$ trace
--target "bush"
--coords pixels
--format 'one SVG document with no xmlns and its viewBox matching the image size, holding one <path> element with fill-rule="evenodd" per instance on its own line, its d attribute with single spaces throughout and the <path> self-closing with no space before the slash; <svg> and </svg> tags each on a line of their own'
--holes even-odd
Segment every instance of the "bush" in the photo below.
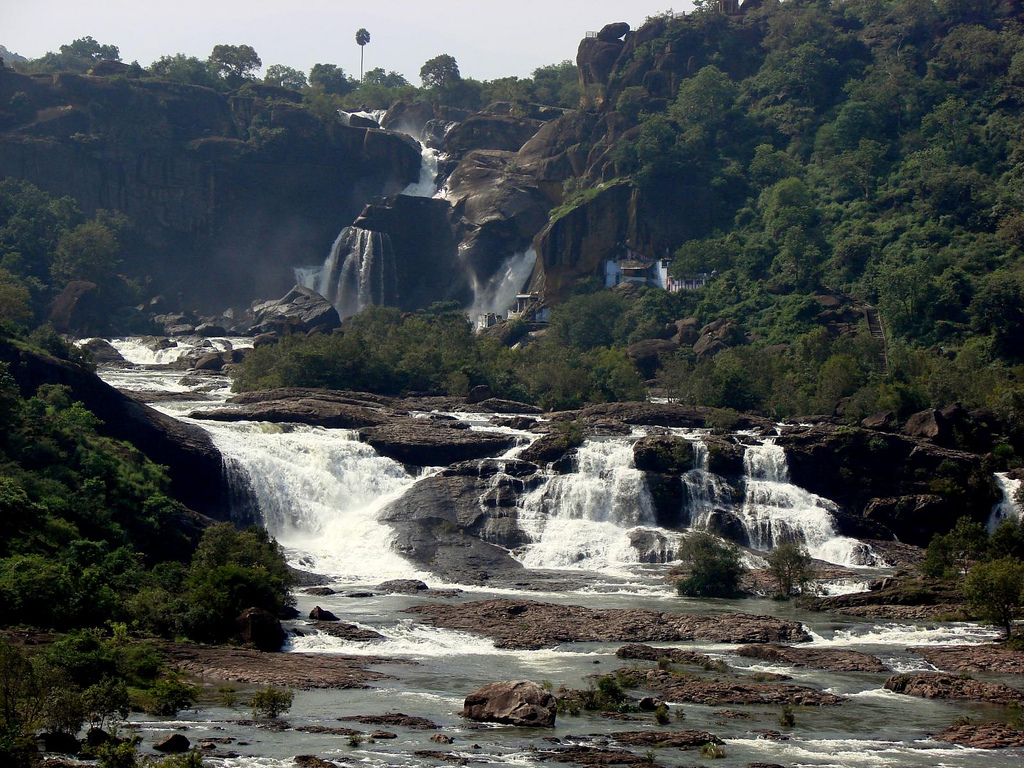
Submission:
<svg viewBox="0 0 1024 768">
<path fill-rule="evenodd" d="M 791 728 L 795 726 L 795 716 L 791 706 L 784 706 L 780 714 L 779 723 L 781 727 L 787 728 Z"/>
<path fill-rule="evenodd" d="M 687 539 L 682 549 L 682 558 L 690 564 L 691 576 L 676 583 L 678 595 L 692 597 L 734 598 L 740 595 L 739 584 L 746 569 L 740 561 L 738 550 L 733 546 L 722 543 L 711 535 L 702 533 Z"/>
<path fill-rule="evenodd" d="M 180 673 L 171 673 L 158 680 L 144 696 L 142 702 L 144 711 L 158 716 L 175 716 L 180 710 L 190 708 L 199 698 L 201 691 L 199 687 L 188 683 Z"/>
<path fill-rule="evenodd" d="M 776 586 L 776 593 L 779 597 L 788 598 L 795 593 L 803 592 L 813 575 L 811 568 L 811 559 L 806 550 L 798 544 L 791 542 L 786 542 L 775 547 L 768 555 L 768 571 Z"/>
<path fill-rule="evenodd" d="M 705 759 L 721 759 L 727 757 L 723 746 L 712 742 L 708 742 L 701 746 L 699 752 L 700 756 Z"/>
<path fill-rule="evenodd" d="M 1002 628 L 1008 640 L 1011 636 L 1015 619 L 1020 613 L 1024 598 L 1024 562 L 1015 558 L 1004 558 L 975 565 L 969 573 L 963 586 L 964 595 L 970 608 L 977 613 L 979 617 Z"/>
<path fill-rule="evenodd" d="M 293 694 L 290 690 L 277 688 L 273 686 L 269 686 L 253 694 L 250 701 L 254 717 L 264 717 L 274 719 L 290 709 L 293 701 Z"/>
</svg>

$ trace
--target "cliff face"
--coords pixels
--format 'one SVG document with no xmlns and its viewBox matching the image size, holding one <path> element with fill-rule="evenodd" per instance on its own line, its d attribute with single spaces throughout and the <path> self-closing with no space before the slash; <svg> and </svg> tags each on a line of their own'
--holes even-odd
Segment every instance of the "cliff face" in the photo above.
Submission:
<svg viewBox="0 0 1024 768">
<path fill-rule="evenodd" d="M 153 288 L 187 304 L 214 309 L 284 292 L 293 282 L 292 267 L 322 262 L 337 232 L 358 214 L 367 198 L 395 193 L 418 178 L 420 158 L 416 144 L 403 135 L 378 130 L 323 123 L 296 102 L 289 92 L 263 88 L 254 96 L 226 96 L 204 88 L 156 81 L 69 75 L 26 76 L 0 69 L 0 175 L 26 180 L 52 194 L 73 196 L 87 215 L 101 208 L 121 211 L 129 217 L 143 246 L 129 257 L 132 275 L 153 277 Z"/>
</svg>

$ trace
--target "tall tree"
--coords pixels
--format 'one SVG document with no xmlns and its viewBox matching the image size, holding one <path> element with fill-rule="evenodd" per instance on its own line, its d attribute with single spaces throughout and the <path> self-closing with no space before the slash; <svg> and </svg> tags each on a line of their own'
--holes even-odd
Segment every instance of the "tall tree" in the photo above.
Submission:
<svg viewBox="0 0 1024 768">
<path fill-rule="evenodd" d="M 449 54 L 441 54 L 425 62 L 420 71 L 420 76 L 424 87 L 442 90 L 461 80 L 461 77 L 456 59 Z"/>
<path fill-rule="evenodd" d="M 364 28 L 360 28 L 356 33 L 355 38 L 357 43 L 360 47 L 360 80 L 362 83 L 363 75 L 363 56 L 365 48 L 365 45 L 369 43 L 371 38 L 370 33 Z"/>
<path fill-rule="evenodd" d="M 262 61 L 254 49 L 248 45 L 222 45 L 215 45 L 209 58 L 210 66 L 217 74 L 228 82 L 232 87 L 236 87 L 244 81 L 253 79 L 253 73 L 262 66 Z"/>
</svg>

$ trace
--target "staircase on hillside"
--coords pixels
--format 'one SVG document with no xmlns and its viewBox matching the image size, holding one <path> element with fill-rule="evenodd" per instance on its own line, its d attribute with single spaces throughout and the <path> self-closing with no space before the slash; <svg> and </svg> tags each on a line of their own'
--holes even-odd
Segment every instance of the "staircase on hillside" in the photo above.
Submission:
<svg viewBox="0 0 1024 768">
<path fill-rule="evenodd" d="M 881 344 L 881 350 L 878 362 L 884 376 L 888 377 L 890 372 L 887 342 L 884 326 L 881 315 L 876 308 L 870 307 L 865 310 L 865 316 L 868 326 L 869 332 L 872 338 L 880 340 Z"/>
</svg>

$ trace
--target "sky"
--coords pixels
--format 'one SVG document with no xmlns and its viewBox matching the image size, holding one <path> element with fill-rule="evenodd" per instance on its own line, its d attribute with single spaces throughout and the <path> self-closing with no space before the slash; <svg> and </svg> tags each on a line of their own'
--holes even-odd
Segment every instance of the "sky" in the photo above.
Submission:
<svg viewBox="0 0 1024 768">
<path fill-rule="evenodd" d="M 353 39 L 358 28 L 367 28 L 372 38 L 365 51 L 365 69 L 379 67 L 400 72 L 418 86 L 420 66 L 442 52 L 456 57 L 463 76 L 486 80 L 509 75 L 525 77 L 538 67 L 574 58 L 580 39 L 608 23 L 625 20 L 635 29 L 650 15 L 691 9 L 693 3 L 668 0 L 521 0 L 498 2 L 491 0 L 278 0 L 52 0 L 0 0 L 0 43 L 15 53 L 34 59 L 77 38 L 90 35 L 101 43 L 119 45 L 122 60 L 147 66 L 162 55 L 180 53 L 206 59 L 215 44 L 248 44 L 254 47 L 265 65 L 284 64 L 307 72 L 314 63 L 335 63 L 355 77 L 359 71 L 359 48 Z"/>
</svg>

